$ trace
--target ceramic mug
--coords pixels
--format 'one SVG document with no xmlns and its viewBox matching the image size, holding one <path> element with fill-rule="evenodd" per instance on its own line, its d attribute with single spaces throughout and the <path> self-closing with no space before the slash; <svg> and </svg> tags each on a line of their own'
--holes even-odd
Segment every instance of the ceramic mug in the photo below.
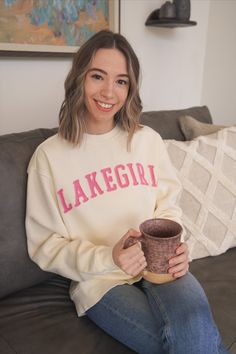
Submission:
<svg viewBox="0 0 236 354">
<path fill-rule="evenodd" d="M 126 241 L 125 248 L 129 247 L 136 242 L 140 240 L 147 263 L 147 267 L 143 272 L 143 278 L 153 283 L 160 284 L 174 280 L 173 275 L 168 273 L 169 263 L 169 259 L 176 255 L 176 250 L 180 244 L 181 240 L 181 235 L 183 230 L 181 225 L 176 222 L 169 219 L 159 218 L 155 218 L 144 221 L 140 226 L 140 231 L 142 235 L 139 237 L 129 237 Z"/>
</svg>

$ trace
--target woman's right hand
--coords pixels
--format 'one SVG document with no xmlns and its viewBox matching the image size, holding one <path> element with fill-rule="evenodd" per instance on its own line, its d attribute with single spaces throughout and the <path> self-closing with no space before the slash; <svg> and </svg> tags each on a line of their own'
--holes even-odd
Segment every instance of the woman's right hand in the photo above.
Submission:
<svg viewBox="0 0 236 354">
<path fill-rule="evenodd" d="M 136 276 L 141 273 L 141 271 L 145 269 L 147 265 L 146 260 L 139 241 L 135 242 L 131 247 L 125 248 L 125 242 L 130 236 L 139 238 L 141 235 L 141 233 L 133 229 L 130 229 L 117 243 L 114 247 L 112 253 L 113 259 L 115 264 L 119 267 L 127 274 L 132 276 Z"/>
</svg>

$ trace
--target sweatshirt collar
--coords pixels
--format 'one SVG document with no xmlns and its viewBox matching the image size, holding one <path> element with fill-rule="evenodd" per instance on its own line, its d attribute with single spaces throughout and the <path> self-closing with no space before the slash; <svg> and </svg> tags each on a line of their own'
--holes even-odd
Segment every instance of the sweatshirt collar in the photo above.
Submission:
<svg viewBox="0 0 236 354">
<path fill-rule="evenodd" d="M 113 138 L 121 132 L 121 129 L 117 124 L 112 130 L 106 133 L 102 134 L 92 134 L 84 133 L 84 137 L 83 137 L 86 143 L 101 143 Z"/>
</svg>

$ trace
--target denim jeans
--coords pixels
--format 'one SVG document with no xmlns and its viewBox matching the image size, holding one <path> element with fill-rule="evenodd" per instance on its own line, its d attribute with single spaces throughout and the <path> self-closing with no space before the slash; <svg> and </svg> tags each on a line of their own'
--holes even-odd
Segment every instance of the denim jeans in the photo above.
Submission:
<svg viewBox="0 0 236 354">
<path fill-rule="evenodd" d="M 212 317 L 212 314 L 205 294 L 198 281 L 194 278 L 192 274 L 188 273 L 186 275 L 172 282 L 160 285 L 153 284 L 144 280 L 132 285 L 119 285 L 110 290 L 100 301 L 87 311 L 87 316 L 103 330 L 122 343 L 138 353 L 143 354 L 162 354 L 166 353 L 173 354 L 224 354 L 228 353 L 222 343 L 220 335 Z"/>
</svg>

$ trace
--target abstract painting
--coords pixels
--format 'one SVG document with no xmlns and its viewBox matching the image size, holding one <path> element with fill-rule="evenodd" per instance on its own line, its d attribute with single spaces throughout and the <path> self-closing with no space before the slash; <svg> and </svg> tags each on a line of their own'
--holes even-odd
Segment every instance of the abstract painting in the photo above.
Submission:
<svg viewBox="0 0 236 354">
<path fill-rule="evenodd" d="M 110 29 L 119 32 L 119 0 L 0 0 L 0 51 L 9 51 L 40 52 L 73 53 L 89 38 L 95 33 L 102 29 Z"/>
</svg>

